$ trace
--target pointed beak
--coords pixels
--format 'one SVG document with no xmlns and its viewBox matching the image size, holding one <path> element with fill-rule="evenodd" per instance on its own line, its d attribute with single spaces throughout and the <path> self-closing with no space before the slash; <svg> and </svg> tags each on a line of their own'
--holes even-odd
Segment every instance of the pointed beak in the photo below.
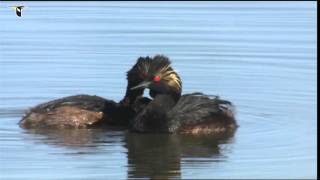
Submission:
<svg viewBox="0 0 320 180">
<path fill-rule="evenodd" d="M 148 82 L 143 82 L 138 85 L 131 88 L 129 89 L 132 90 L 144 88 L 150 87 L 148 86 L 152 83 L 150 82 L 146 81 Z"/>
</svg>

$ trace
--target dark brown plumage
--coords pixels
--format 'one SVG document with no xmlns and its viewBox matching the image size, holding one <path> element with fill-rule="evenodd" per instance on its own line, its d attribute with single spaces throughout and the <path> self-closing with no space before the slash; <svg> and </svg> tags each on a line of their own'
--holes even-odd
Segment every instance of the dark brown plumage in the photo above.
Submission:
<svg viewBox="0 0 320 180">
<path fill-rule="evenodd" d="M 237 126 L 234 116 L 233 106 L 231 102 L 223 100 L 218 97 L 205 95 L 201 93 L 186 94 L 181 96 L 182 88 L 182 82 L 179 76 L 171 66 L 169 59 L 164 56 L 158 55 L 153 57 L 140 57 L 132 68 L 127 73 L 128 84 L 126 93 L 124 97 L 119 103 L 96 96 L 80 95 L 66 97 L 41 104 L 30 109 L 19 123 L 21 127 L 28 128 L 77 128 L 100 127 L 112 125 L 130 126 L 131 130 L 141 132 L 154 132 L 177 133 L 200 134 L 225 134 L 234 132 Z M 150 95 L 153 99 L 142 97 L 145 88 L 150 89 Z"/>
<path fill-rule="evenodd" d="M 28 128 L 84 128 L 96 126 L 103 126 L 107 124 L 116 125 L 127 125 L 130 118 L 134 117 L 134 112 L 131 108 L 122 106 L 114 101 L 104 99 L 104 98 L 96 96 L 84 95 L 76 95 L 62 98 L 44 103 L 34 107 L 29 110 L 19 123 L 21 127 Z"/>
<path fill-rule="evenodd" d="M 127 72 L 128 84 L 127 91 L 124 98 L 119 103 L 96 96 L 84 95 L 78 95 L 66 97 L 44 103 L 31 108 L 22 119 L 19 123 L 21 127 L 26 128 L 77 128 L 100 127 L 111 125 L 124 126 L 128 126 L 130 120 L 136 115 L 135 111 L 144 107 L 146 102 L 142 101 L 139 97 L 142 95 L 143 91 L 139 90 L 133 91 L 129 90 L 134 86 L 141 82 L 141 78 L 139 76 L 139 70 L 136 66 Z M 136 101 L 137 97 L 139 100 Z"/>
<path fill-rule="evenodd" d="M 142 91 L 146 88 L 150 88 L 150 94 L 154 99 L 140 111 L 131 123 L 132 130 L 140 132 L 155 132 L 178 133 L 203 134 L 220 134 L 227 133 L 230 131 L 234 131 L 237 127 L 234 116 L 233 106 L 231 102 L 223 100 L 216 96 L 210 96 L 199 93 L 188 94 L 181 96 L 181 80 L 178 74 L 173 70 L 167 57 L 158 55 L 153 58 L 148 57 L 144 58 L 140 58 L 135 66 L 143 67 L 146 76 L 142 76 L 144 81 L 131 89 L 135 91 L 138 90 Z"/>
</svg>

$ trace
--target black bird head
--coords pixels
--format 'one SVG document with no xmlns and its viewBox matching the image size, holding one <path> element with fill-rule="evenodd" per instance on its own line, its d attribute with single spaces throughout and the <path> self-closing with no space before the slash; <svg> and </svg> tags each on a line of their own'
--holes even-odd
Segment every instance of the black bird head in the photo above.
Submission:
<svg viewBox="0 0 320 180">
<path fill-rule="evenodd" d="M 137 63 L 139 71 L 139 75 L 142 80 L 143 81 L 139 84 L 129 89 L 133 90 L 149 88 L 150 90 L 150 97 L 154 97 L 158 94 L 169 94 L 175 97 L 180 97 L 181 95 L 182 84 L 181 80 L 179 76 L 173 69 L 170 65 L 171 63 L 167 57 L 158 55 L 153 58 L 145 57 L 147 58 L 139 58 Z"/>
<path fill-rule="evenodd" d="M 157 55 L 152 58 L 148 56 L 146 57 L 139 57 L 136 63 L 127 73 L 127 77 L 128 83 L 126 95 L 123 101 L 125 100 L 129 101 L 129 104 L 133 104 L 135 99 L 139 96 L 142 96 L 143 92 L 145 88 L 150 88 L 150 96 L 154 97 L 158 94 L 168 94 L 173 96 L 177 100 L 180 98 L 182 89 L 182 83 L 179 75 L 175 72 L 171 66 L 170 60 L 166 57 L 162 55 Z"/>
</svg>

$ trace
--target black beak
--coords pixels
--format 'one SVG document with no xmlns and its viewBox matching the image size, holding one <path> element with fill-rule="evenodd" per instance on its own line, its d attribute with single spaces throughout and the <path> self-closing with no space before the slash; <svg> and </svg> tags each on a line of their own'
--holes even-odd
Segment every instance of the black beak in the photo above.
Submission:
<svg viewBox="0 0 320 180">
<path fill-rule="evenodd" d="M 132 90 L 144 88 L 148 88 L 151 83 L 152 82 L 150 82 L 146 81 L 148 82 L 143 82 L 138 85 L 131 88 L 129 89 Z"/>
</svg>

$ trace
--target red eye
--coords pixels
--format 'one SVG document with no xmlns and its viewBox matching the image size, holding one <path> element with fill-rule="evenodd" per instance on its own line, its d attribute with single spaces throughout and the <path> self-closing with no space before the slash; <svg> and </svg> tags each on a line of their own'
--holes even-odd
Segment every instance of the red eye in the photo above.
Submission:
<svg viewBox="0 0 320 180">
<path fill-rule="evenodd" d="M 161 80 L 160 76 L 154 76 L 153 81 L 157 82 Z"/>
</svg>

